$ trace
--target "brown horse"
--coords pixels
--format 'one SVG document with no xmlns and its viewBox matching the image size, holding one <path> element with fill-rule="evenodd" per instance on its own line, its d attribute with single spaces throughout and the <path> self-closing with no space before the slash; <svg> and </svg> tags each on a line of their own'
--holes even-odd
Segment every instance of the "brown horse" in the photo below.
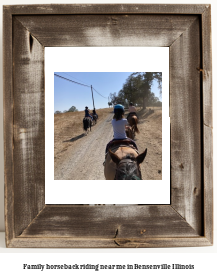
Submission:
<svg viewBox="0 0 217 278">
<path fill-rule="evenodd" d="M 89 114 L 93 117 L 93 121 L 92 122 L 94 126 L 97 122 L 97 116 L 92 113 Z"/>
<path fill-rule="evenodd" d="M 135 134 L 135 127 L 134 126 L 130 127 L 132 126 L 126 126 L 126 129 L 125 129 L 127 137 L 132 139 L 133 140 L 134 140 Z"/>
<path fill-rule="evenodd" d="M 115 146 L 112 150 L 111 152 L 110 148 L 105 161 L 104 173 L 106 180 L 141 180 L 142 178 L 140 167 L 141 162 L 142 163 L 146 156 L 147 152 L 147 147 L 146 149 L 143 153 L 139 154 L 138 154 L 136 150 L 128 146 Z"/>
<path fill-rule="evenodd" d="M 133 127 L 134 127 L 134 134 L 137 133 L 139 133 L 139 130 L 137 126 L 138 122 L 138 119 L 136 115 L 132 113 L 132 114 L 130 113 L 127 118 L 128 121 L 130 126 Z"/>
</svg>

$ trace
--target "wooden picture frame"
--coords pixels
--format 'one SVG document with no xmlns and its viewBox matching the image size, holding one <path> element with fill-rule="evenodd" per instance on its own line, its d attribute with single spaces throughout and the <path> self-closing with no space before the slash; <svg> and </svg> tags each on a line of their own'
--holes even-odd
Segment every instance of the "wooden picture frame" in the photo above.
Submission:
<svg viewBox="0 0 217 278">
<path fill-rule="evenodd" d="M 3 25 L 4 41 L 4 129 L 5 177 L 5 203 L 6 247 L 53 247 L 58 248 L 87 247 L 107 247 L 111 248 L 130 247 L 152 247 L 207 246 L 213 244 L 213 205 L 212 118 L 212 92 L 211 35 L 211 5 L 105 4 L 54 5 L 35 5 L 3 6 L 4 20 Z M 74 205 L 45 205 L 45 154 L 44 63 L 44 50 L 47 46 L 51 47 L 62 46 L 97 47 L 112 46 L 139 46 L 170 47 L 170 108 L 171 130 L 171 205 L 102 206 Z M 88 27 L 88 38 L 85 32 Z M 104 32 L 94 32 L 100 29 Z"/>
</svg>

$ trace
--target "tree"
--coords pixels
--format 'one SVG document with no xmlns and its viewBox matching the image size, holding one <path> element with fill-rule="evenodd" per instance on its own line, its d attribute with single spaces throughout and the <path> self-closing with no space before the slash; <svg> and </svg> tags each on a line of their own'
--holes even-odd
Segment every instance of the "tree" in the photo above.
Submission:
<svg viewBox="0 0 217 278">
<path fill-rule="evenodd" d="M 160 95 L 162 93 L 161 88 L 162 90 L 162 73 L 160 72 L 136 72 L 138 73 L 134 73 L 130 76 L 132 76 L 137 79 L 138 79 L 139 83 L 137 84 L 139 85 L 138 90 L 138 95 L 137 97 L 140 102 L 142 98 L 143 109 L 146 109 L 149 99 L 151 96 L 151 87 L 153 83 L 154 80 L 157 80 L 158 84 L 158 87 L 160 91 Z"/>
<path fill-rule="evenodd" d="M 157 98 L 153 92 L 152 91 L 148 100 L 148 106 L 152 106 L 157 107 L 155 106 L 159 107 L 162 106 L 162 102 L 160 101 L 158 97 Z"/>
<path fill-rule="evenodd" d="M 162 73 L 160 72 L 135 72 L 128 77 L 123 85 L 122 89 L 118 93 L 110 93 L 110 98 L 113 105 L 117 104 L 121 104 L 127 107 L 129 103 L 132 102 L 135 104 L 142 105 L 144 110 L 149 103 L 155 103 L 157 104 L 159 100 L 158 98 L 154 100 L 153 99 L 153 95 L 154 95 L 151 91 L 151 87 L 153 83 L 154 80 L 157 80 L 159 89 L 161 95 L 162 77 Z"/>
<path fill-rule="evenodd" d="M 74 112 L 78 111 L 75 106 L 71 106 L 73 107 L 69 108 L 68 112 Z"/>
<path fill-rule="evenodd" d="M 112 101 L 109 101 L 113 104 L 112 105 L 118 104 L 120 99 L 121 98 L 117 95 L 116 91 L 115 93 L 110 93 L 110 100 Z"/>
<path fill-rule="evenodd" d="M 123 85 L 122 92 L 124 101 L 130 102 L 137 103 L 140 97 L 140 89 L 142 84 L 142 80 L 140 76 L 136 77 L 132 76 L 134 75 L 132 74 L 127 78 L 126 82 Z"/>
<path fill-rule="evenodd" d="M 63 112 L 57 110 L 57 111 L 54 112 L 54 114 L 59 114 Z"/>
</svg>

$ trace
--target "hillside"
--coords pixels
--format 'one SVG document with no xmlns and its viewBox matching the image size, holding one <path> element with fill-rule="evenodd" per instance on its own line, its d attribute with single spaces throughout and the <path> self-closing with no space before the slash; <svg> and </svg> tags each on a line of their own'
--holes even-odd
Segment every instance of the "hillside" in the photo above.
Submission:
<svg viewBox="0 0 217 278">
<path fill-rule="evenodd" d="M 70 112 L 62 114 L 56 114 L 54 118 L 54 157 L 55 179 L 88 180 L 92 180 L 96 179 L 100 180 L 104 179 L 103 168 L 104 155 L 106 144 L 112 139 L 113 135 L 111 123 L 113 108 L 98 109 L 97 112 L 99 116 L 99 120 L 96 125 L 92 127 L 92 131 L 86 137 L 83 130 L 82 122 L 84 115 L 84 111 L 76 112 Z M 149 114 L 149 109 L 145 110 L 145 111 L 138 109 L 139 122 L 138 126 L 140 133 L 136 135 L 135 141 L 138 147 L 139 152 L 143 152 L 147 147 L 148 151 L 145 161 L 141 164 L 141 168 L 143 180 L 158 180 L 162 179 L 162 108 L 152 108 L 153 113 Z M 94 168 L 90 166 L 94 164 Z"/>
<path fill-rule="evenodd" d="M 83 131 L 83 125 L 84 111 L 80 111 L 76 112 L 72 112 L 57 114 L 54 115 L 54 159 L 55 167 L 57 166 L 58 162 L 60 159 L 68 149 L 69 148 L 73 146 L 75 142 L 85 136 L 84 132 Z M 103 122 L 102 121 L 107 117 L 108 113 L 110 113 L 114 110 L 111 108 L 107 108 L 103 109 L 99 109 L 96 111 L 99 117 L 98 121 L 97 123 Z M 94 132 L 94 126 L 93 128 L 92 132 L 93 130 Z"/>
</svg>

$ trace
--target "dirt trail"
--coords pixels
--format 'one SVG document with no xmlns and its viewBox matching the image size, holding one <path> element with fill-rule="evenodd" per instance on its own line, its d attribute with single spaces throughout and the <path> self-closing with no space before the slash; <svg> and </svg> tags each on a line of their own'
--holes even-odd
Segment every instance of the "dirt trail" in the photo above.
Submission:
<svg viewBox="0 0 217 278">
<path fill-rule="evenodd" d="M 106 112 L 109 114 L 93 127 L 92 130 L 87 136 L 85 136 L 77 131 L 78 139 L 74 141 L 70 140 L 63 141 L 63 137 L 59 137 L 58 141 L 61 142 L 71 142 L 69 143 L 62 143 L 62 152 L 56 152 L 55 159 L 55 180 L 104 180 L 104 168 L 103 163 L 105 155 L 105 149 L 106 145 L 113 137 L 113 131 L 111 121 L 114 113 Z M 162 112 L 161 108 L 156 108 L 152 114 L 148 114 L 148 109 L 144 112 L 139 113 L 139 123 L 138 127 L 141 132 L 136 136 L 135 141 L 138 147 L 139 153 L 143 152 L 147 148 L 148 152 L 144 161 L 141 165 L 142 176 L 143 180 L 158 180 L 162 179 Z M 67 123 L 65 129 L 63 128 L 58 130 L 60 123 L 58 123 L 57 130 L 61 136 L 69 137 L 68 132 L 71 128 L 71 123 Z M 58 147 L 59 151 L 61 148 Z"/>
<path fill-rule="evenodd" d="M 62 159 L 61 163 L 58 163 L 59 168 L 58 166 L 55 170 L 55 179 L 60 180 L 104 180 L 104 168 L 103 164 L 105 152 L 105 148 L 108 141 L 112 139 L 113 133 L 111 125 L 111 120 L 113 115 L 110 113 L 105 120 L 99 123 L 92 127 L 92 131 L 88 133 L 88 135 L 83 137 L 79 140 L 74 143 L 73 147 L 69 148 Z"/>
<path fill-rule="evenodd" d="M 142 175 L 143 180 L 162 180 L 162 108 L 152 108 L 154 112 L 149 115 L 149 110 L 140 113 L 139 118 L 139 125 L 138 125 L 140 132 L 136 137 L 135 141 L 136 141 L 139 151 L 139 152 L 143 152 L 147 147 L 147 155 L 144 161 L 141 165 L 141 169 Z"/>
</svg>

